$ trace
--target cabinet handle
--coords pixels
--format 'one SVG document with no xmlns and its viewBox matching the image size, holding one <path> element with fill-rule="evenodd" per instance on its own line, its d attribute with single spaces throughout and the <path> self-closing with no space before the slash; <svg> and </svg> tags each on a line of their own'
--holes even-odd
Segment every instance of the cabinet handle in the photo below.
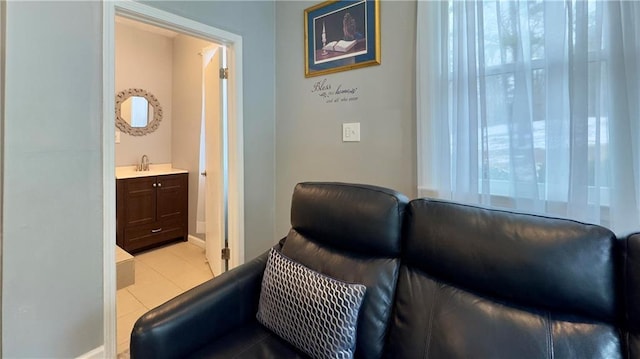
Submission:
<svg viewBox="0 0 640 359">
<path fill-rule="evenodd" d="M 153 229 L 152 228 L 151 233 L 158 233 L 162 231 L 162 228 L 157 228 L 159 229 Z"/>
<path fill-rule="evenodd" d="M 153 183 L 152 186 L 155 187 L 158 185 L 155 183 Z"/>
<path fill-rule="evenodd" d="M 160 187 L 162 186 L 161 183 L 158 183 L 157 186 Z"/>
</svg>

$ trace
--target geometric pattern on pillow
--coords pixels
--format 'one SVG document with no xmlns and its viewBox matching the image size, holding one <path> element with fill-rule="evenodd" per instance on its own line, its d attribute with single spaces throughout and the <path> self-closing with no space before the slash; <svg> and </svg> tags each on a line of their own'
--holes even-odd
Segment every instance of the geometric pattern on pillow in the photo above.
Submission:
<svg viewBox="0 0 640 359">
<path fill-rule="evenodd" d="M 271 249 L 264 273 L 259 301 L 258 321 L 275 333 L 302 351 L 315 358 L 352 358 L 354 353 L 358 314 L 367 288 L 360 284 L 345 283 L 312 270 L 286 257 L 278 251 Z"/>
</svg>

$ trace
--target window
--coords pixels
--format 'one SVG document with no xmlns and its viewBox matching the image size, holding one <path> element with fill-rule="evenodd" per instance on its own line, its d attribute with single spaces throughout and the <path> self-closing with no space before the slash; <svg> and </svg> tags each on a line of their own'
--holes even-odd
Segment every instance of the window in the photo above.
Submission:
<svg viewBox="0 0 640 359">
<path fill-rule="evenodd" d="M 638 66 L 640 58 L 640 3 L 613 1 L 459 1 L 418 3 L 418 62 L 419 193 L 428 195 L 481 204 L 568 217 L 626 230 L 640 229 L 638 205 L 639 162 L 638 137 L 640 108 Z"/>
</svg>

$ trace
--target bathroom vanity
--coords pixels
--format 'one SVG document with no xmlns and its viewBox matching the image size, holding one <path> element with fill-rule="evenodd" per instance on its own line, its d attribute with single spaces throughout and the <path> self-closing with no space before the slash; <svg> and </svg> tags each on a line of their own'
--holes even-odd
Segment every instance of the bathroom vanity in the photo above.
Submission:
<svg viewBox="0 0 640 359">
<path fill-rule="evenodd" d="M 173 241 L 179 240 L 186 241 L 188 230 L 188 171 L 176 169 L 168 165 L 152 165 L 148 171 L 136 171 L 136 166 L 116 167 L 116 244 L 128 252 L 132 253 L 151 248 Z"/>
</svg>

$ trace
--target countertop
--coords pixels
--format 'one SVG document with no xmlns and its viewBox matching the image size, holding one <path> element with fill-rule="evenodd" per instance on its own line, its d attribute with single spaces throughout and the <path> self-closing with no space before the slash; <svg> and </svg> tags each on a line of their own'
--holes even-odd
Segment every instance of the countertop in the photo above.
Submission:
<svg viewBox="0 0 640 359">
<path fill-rule="evenodd" d="M 116 179 L 123 179 L 132 178 L 153 176 L 175 174 L 184 173 L 188 173 L 188 171 L 183 169 L 173 168 L 171 163 L 166 164 L 149 164 L 149 171 L 137 171 L 135 165 L 131 166 L 119 166 L 115 168 L 115 173 Z"/>
</svg>

